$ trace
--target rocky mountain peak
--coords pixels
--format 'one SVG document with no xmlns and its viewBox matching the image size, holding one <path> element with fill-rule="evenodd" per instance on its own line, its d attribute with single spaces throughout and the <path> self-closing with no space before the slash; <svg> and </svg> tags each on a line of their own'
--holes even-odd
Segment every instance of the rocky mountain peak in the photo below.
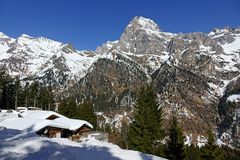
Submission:
<svg viewBox="0 0 240 160">
<path fill-rule="evenodd" d="M 139 16 L 135 16 L 130 22 L 125 29 L 125 30 L 121 38 L 124 38 L 124 34 L 125 35 L 131 36 L 131 38 L 135 38 L 139 33 L 143 34 L 147 37 L 152 36 L 159 36 L 160 32 L 160 28 L 159 27 L 153 20 Z"/>
<path fill-rule="evenodd" d="M 119 41 L 119 49 L 125 52 L 128 52 L 138 54 L 154 54 L 165 51 L 166 43 L 170 38 L 169 35 L 161 31 L 159 27 L 154 21 L 140 16 L 141 17 L 134 17 L 132 21 L 127 26 Z"/>
<path fill-rule="evenodd" d="M 139 16 L 134 17 L 133 19 L 127 27 L 127 28 L 130 27 L 135 27 L 137 29 L 141 29 L 145 30 L 149 32 L 153 32 L 160 31 L 160 28 L 159 27 L 153 20 Z"/>
</svg>

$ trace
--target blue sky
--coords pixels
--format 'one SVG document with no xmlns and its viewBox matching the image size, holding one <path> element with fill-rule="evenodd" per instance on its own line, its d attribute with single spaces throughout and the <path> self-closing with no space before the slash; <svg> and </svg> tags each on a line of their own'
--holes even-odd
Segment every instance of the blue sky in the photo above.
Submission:
<svg viewBox="0 0 240 160">
<path fill-rule="evenodd" d="M 240 25 L 240 0 L 37 0 L 0 0 L 0 32 L 3 32 L 8 35 L 15 38 L 23 33 L 33 36 L 42 36 L 63 42 L 71 42 L 77 49 L 81 50 L 85 49 L 95 50 L 96 47 L 109 40 L 117 40 L 130 20 L 135 16 L 143 16 L 154 20 L 160 27 L 164 31 L 177 33 L 182 32 L 184 33 L 197 31 L 208 32 L 214 28 L 221 28 L 225 26 L 235 27 Z"/>
</svg>

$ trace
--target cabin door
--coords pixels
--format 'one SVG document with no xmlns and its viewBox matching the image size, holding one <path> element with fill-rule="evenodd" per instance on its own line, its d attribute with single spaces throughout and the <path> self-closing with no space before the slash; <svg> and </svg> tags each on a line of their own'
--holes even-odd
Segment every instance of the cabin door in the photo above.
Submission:
<svg viewBox="0 0 240 160">
<path fill-rule="evenodd" d="M 61 132 L 57 132 L 59 133 L 56 133 L 56 138 L 61 138 Z"/>
</svg>

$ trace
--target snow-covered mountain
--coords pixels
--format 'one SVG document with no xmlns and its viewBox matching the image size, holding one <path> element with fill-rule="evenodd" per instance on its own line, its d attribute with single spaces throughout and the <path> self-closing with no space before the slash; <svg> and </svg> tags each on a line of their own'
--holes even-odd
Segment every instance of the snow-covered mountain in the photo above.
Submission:
<svg viewBox="0 0 240 160">
<path fill-rule="evenodd" d="M 136 95 L 140 87 L 145 84 L 151 83 L 155 86 L 159 96 L 160 105 L 164 107 L 167 120 L 171 113 L 176 111 L 186 133 L 193 143 L 198 143 L 198 138 L 205 135 L 208 129 L 215 131 L 224 142 L 237 146 L 240 144 L 239 124 L 240 120 L 238 98 L 240 94 L 239 78 L 240 70 L 240 28 L 233 28 L 215 29 L 209 33 L 198 32 L 182 34 L 171 33 L 162 31 L 158 25 L 153 21 L 147 18 L 141 17 L 135 17 L 126 27 L 119 40 L 108 42 L 97 48 L 95 52 L 87 51 L 77 51 L 71 45 L 58 42 L 43 38 L 35 38 L 25 35 L 20 36 L 16 39 L 11 38 L 2 33 L 0 35 L 0 65 L 8 70 L 11 75 L 19 75 L 23 78 L 34 78 L 46 81 L 50 81 L 61 86 L 65 86 L 64 94 L 68 93 L 77 98 L 80 102 L 85 98 L 90 98 L 94 102 L 98 111 L 115 112 L 125 107 L 129 108 L 136 99 Z"/>
<path fill-rule="evenodd" d="M 38 78 L 43 77 L 50 73 L 51 73 L 51 79 L 53 79 L 58 83 L 65 85 L 64 77 L 68 78 L 65 80 L 78 80 L 83 77 L 95 59 L 96 55 L 94 52 L 88 51 L 79 51 L 75 50 L 71 44 L 65 44 L 52 40 L 43 37 L 39 37 L 35 38 L 24 34 L 15 39 L 9 37 L 3 33 L 0 33 L 0 66 L 8 71 L 10 75 L 14 76 L 18 76 L 22 79 L 27 78 Z"/>
<path fill-rule="evenodd" d="M 151 20 L 141 17 L 135 17 L 125 29 L 119 40 L 112 42 L 108 42 L 97 48 L 96 52 L 99 54 L 108 54 L 108 59 L 99 59 L 93 66 L 92 72 L 87 74 L 84 78 L 84 82 L 91 82 L 83 87 L 77 87 L 80 91 L 79 96 L 94 95 L 90 93 L 99 93 L 92 98 L 96 102 L 100 100 L 102 105 L 111 107 L 104 107 L 113 111 L 112 106 L 129 106 L 134 100 L 138 87 L 145 83 L 151 83 L 155 86 L 159 96 L 160 105 L 163 106 L 166 113 L 166 120 L 172 112 L 177 111 L 180 120 L 185 131 L 192 143 L 201 143 L 201 139 L 206 135 L 207 130 L 211 129 L 216 132 L 222 140 L 235 146 L 239 143 L 239 132 L 235 132 L 239 121 L 239 104 L 234 101 L 226 101 L 229 96 L 236 97 L 240 92 L 236 82 L 240 72 L 240 59 L 239 55 L 240 47 L 240 28 L 233 28 L 215 29 L 209 33 L 203 33 L 199 32 L 182 34 L 183 33 L 175 34 L 161 31 L 156 23 Z M 96 83 L 94 79 L 102 79 L 102 81 Z M 231 88 L 229 92 L 226 92 L 226 88 Z M 234 106 L 229 110 L 228 105 Z M 98 66 L 104 66 L 102 70 Z M 133 76 L 126 74 L 131 72 Z M 101 93 L 102 89 L 106 92 Z M 127 73 L 124 68 L 129 71 Z"/>
</svg>

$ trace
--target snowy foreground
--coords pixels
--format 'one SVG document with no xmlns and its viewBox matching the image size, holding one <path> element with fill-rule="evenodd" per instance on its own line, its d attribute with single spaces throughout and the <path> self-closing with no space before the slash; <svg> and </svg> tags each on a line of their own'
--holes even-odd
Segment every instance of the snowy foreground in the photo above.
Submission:
<svg viewBox="0 0 240 160">
<path fill-rule="evenodd" d="M 34 132 L 27 130 L 17 130 L 0 127 L 0 160 L 18 159 L 41 160 L 51 159 L 52 160 L 64 160 L 68 159 L 75 160 L 73 159 L 84 160 L 163 160 L 163 158 L 158 157 L 150 155 L 144 154 L 140 152 L 128 150 L 124 150 L 113 144 L 99 141 L 94 139 L 88 139 L 87 141 L 79 143 L 78 142 L 74 142 L 64 138 L 45 138 L 37 136 Z M 4 120 L 16 116 L 11 116 L 11 114 L 4 113 L 0 113 L 0 125 Z"/>
</svg>

